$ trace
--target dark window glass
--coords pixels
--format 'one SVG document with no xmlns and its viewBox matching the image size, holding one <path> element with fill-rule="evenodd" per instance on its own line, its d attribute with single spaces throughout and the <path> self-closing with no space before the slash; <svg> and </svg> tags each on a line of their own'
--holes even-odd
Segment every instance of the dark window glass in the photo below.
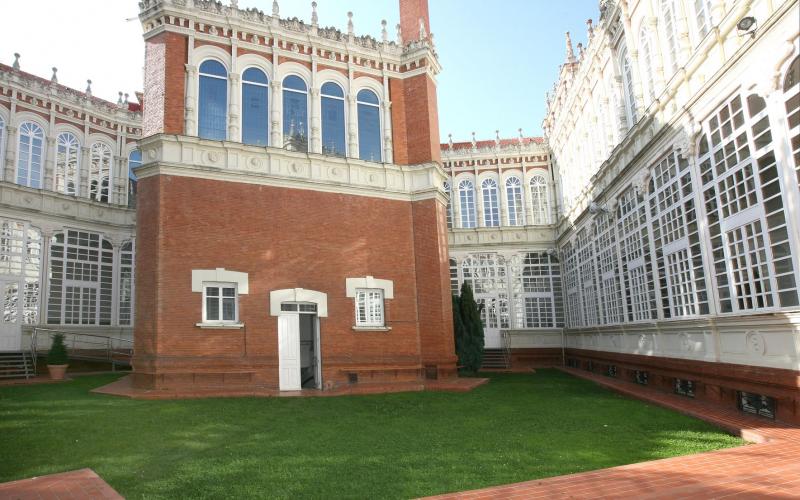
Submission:
<svg viewBox="0 0 800 500">
<path fill-rule="evenodd" d="M 215 140 L 225 140 L 227 136 L 227 72 L 222 64 L 213 60 L 207 60 L 201 64 L 200 69 L 198 126 L 198 137 Z"/>
<path fill-rule="evenodd" d="M 344 156 L 346 151 L 345 146 L 345 119 L 344 94 L 340 86 L 331 82 L 326 82 L 321 89 L 322 137 L 322 153 L 327 155 Z"/>
<path fill-rule="evenodd" d="M 308 148 L 308 138 L 307 99 L 306 86 L 304 81 L 295 75 L 290 75 L 283 80 L 283 118 L 284 148 L 289 150 L 307 152 Z"/>
<path fill-rule="evenodd" d="M 242 101 L 242 143 L 263 146 L 268 146 L 269 131 L 268 92 L 269 89 L 267 77 L 261 70 L 254 68 L 249 68 L 243 74 Z"/>
<path fill-rule="evenodd" d="M 380 119 L 380 110 L 377 97 L 371 90 L 361 90 L 357 96 L 358 120 L 359 154 L 359 158 L 363 160 L 379 162 L 382 160 L 382 151 Z"/>
</svg>

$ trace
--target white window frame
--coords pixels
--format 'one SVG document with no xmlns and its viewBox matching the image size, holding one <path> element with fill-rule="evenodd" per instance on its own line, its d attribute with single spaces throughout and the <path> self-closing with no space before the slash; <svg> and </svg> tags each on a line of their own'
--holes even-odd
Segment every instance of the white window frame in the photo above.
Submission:
<svg viewBox="0 0 800 500">
<path fill-rule="evenodd" d="M 356 328 L 385 328 L 385 299 L 384 290 L 379 288 L 358 288 L 355 294 L 355 324 Z M 364 308 L 364 320 L 361 319 L 361 308 L 362 304 Z"/>
<path fill-rule="evenodd" d="M 493 178 L 486 178 L 481 183 L 481 188 L 483 207 L 483 223 L 485 227 L 499 227 L 501 224 L 501 215 L 497 181 Z"/>
<path fill-rule="evenodd" d="M 240 325 L 239 320 L 239 300 L 238 283 L 234 282 L 203 282 L 202 287 L 202 322 L 197 326 L 205 326 L 212 325 L 217 326 L 232 325 L 236 326 Z M 207 300 L 208 297 L 207 292 L 209 288 L 218 288 L 220 291 L 220 295 L 216 297 L 219 299 L 219 319 L 215 320 L 208 319 Z M 227 320 L 223 319 L 223 300 L 224 296 L 222 290 L 226 288 L 234 288 L 234 320 Z"/>
<path fill-rule="evenodd" d="M 356 116 L 354 118 L 356 122 L 356 133 L 359 145 L 360 145 L 361 137 L 358 121 L 358 107 L 361 105 L 377 108 L 379 120 L 379 137 L 381 145 L 380 150 L 380 157 L 376 162 L 384 162 L 384 151 L 385 147 L 384 132 L 384 128 L 382 106 L 383 101 L 381 93 L 370 87 L 362 87 L 355 90 L 354 94 L 356 105 Z M 367 90 L 373 93 L 378 98 L 378 104 L 369 103 L 358 99 L 358 94 L 363 90 Z M 361 161 L 375 162 L 375 160 L 363 160 Z M 359 154 L 355 156 L 360 158 L 360 150 Z"/>
</svg>

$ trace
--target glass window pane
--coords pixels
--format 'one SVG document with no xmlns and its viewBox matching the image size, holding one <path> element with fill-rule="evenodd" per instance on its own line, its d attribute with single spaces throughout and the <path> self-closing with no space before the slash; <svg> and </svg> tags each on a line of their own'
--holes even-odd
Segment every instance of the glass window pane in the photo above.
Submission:
<svg viewBox="0 0 800 500">
<path fill-rule="evenodd" d="M 219 320 L 219 298 L 215 297 L 206 297 L 206 320 L 211 321 Z"/>
<path fill-rule="evenodd" d="M 262 146 L 267 146 L 269 136 L 268 87 L 244 83 L 242 87 L 242 142 L 246 144 Z"/>
<path fill-rule="evenodd" d="M 224 288 L 222 289 L 223 293 L 223 297 L 235 297 L 235 288 Z"/>
<path fill-rule="evenodd" d="M 200 65 L 199 72 L 202 74 L 214 75 L 216 76 L 227 77 L 227 72 L 223 64 L 218 61 L 214 60 L 206 60 Z"/>
<path fill-rule="evenodd" d="M 344 100 L 322 97 L 321 101 L 322 123 L 322 150 L 323 154 L 339 156 L 345 156 L 345 150 L 346 138 L 345 133 Z"/>
<path fill-rule="evenodd" d="M 377 105 L 379 104 L 379 100 L 376 94 L 370 90 L 364 89 L 358 92 L 357 97 L 358 102 L 367 103 Z"/>
<path fill-rule="evenodd" d="M 223 299 L 223 321 L 235 321 L 235 298 L 227 298 L 227 297 Z"/>
<path fill-rule="evenodd" d="M 223 79 L 214 77 L 201 75 L 200 80 L 199 97 L 198 136 L 202 138 L 216 140 L 225 140 L 227 136 L 226 132 L 227 128 L 227 79 Z"/>
<path fill-rule="evenodd" d="M 307 91 L 307 87 L 303 79 L 295 75 L 289 75 L 284 79 L 283 83 L 283 87 L 287 89 L 291 89 L 299 91 L 306 92 Z"/>
<path fill-rule="evenodd" d="M 219 288 L 217 287 L 207 287 L 206 290 L 206 295 L 209 296 L 219 296 Z"/>
<path fill-rule="evenodd" d="M 251 82 L 266 85 L 268 84 L 268 79 L 264 72 L 257 68 L 249 68 L 244 71 L 242 78 L 243 82 Z"/>
<path fill-rule="evenodd" d="M 284 90 L 283 95 L 283 120 L 284 146 L 287 150 L 306 152 L 308 151 L 308 134 L 307 130 L 308 126 L 307 115 L 307 94 L 289 90 Z M 285 81 L 283 86 L 286 86 L 286 80 L 297 77 L 289 76 Z"/>
<path fill-rule="evenodd" d="M 332 96 L 342 98 L 344 98 L 344 93 L 341 87 L 337 84 L 333 82 L 327 82 L 322 85 L 321 90 L 321 94 L 327 96 Z"/>
<path fill-rule="evenodd" d="M 379 107 L 358 103 L 358 126 L 359 148 L 359 158 L 363 160 L 379 162 L 382 160 L 382 148 L 380 132 L 380 116 Z"/>
</svg>

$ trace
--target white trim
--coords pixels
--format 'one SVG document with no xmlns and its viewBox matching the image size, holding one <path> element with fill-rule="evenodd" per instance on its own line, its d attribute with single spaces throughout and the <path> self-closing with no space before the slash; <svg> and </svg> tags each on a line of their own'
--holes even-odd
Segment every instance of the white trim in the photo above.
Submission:
<svg viewBox="0 0 800 500">
<path fill-rule="evenodd" d="M 237 286 L 237 291 L 239 295 L 247 295 L 249 292 L 249 287 L 248 274 L 242 272 L 230 271 L 223 268 L 219 268 L 212 270 L 192 270 L 191 287 L 192 292 L 204 292 L 203 282 L 214 282 L 235 283 Z"/>
<path fill-rule="evenodd" d="M 299 288 L 275 290 L 270 292 L 270 316 L 279 316 L 287 313 L 281 311 L 281 304 L 284 302 L 300 302 L 315 303 L 317 306 L 317 317 L 328 317 L 328 312 L 327 293 Z"/>
<path fill-rule="evenodd" d="M 355 298 L 356 296 L 357 289 L 381 289 L 384 293 L 384 299 L 394 299 L 393 286 L 393 280 L 377 279 L 371 276 L 367 276 L 363 278 L 346 278 L 346 297 L 351 298 Z"/>
</svg>

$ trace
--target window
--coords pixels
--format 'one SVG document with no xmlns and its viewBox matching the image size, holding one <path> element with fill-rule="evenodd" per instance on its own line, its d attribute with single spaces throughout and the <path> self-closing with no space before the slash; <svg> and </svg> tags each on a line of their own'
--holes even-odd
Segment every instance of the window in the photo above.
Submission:
<svg viewBox="0 0 800 500">
<path fill-rule="evenodd" d="M 345 106 L 344 92 L 341 87 L 337 84 L 333 82 L 325 82 L 321 88 L 321 102 L 322 146 L 322 154 L 342 157 L 346 156 Z"/>
<path fill-rule="evenodd" d="M 651 103 L 655 98 L 655 89 L 653 68 L 652 59 L 653 56 L 651 48 L 651 37 L 647 27 L 642 27 L 640 34 L 640 51 L 643 76 L 643 80 L 645 80 L 647 94 Z"/>
<path fill-rule="evenodd" d="M 19 132 L 18 165 L 17 163 L 17 184 L 38 189 L 41 189 L 42 177 L 44 133 L 41 127 L 34 123 L 30 122 L 25 122 L 20 125 Z"/>
<path fill-rule="evenodd" d="M 128 187 L 128 207 L 134 207 L 135 205 L 138 179 L 135 170 L 139 168 L 142 164 L 142 160 L 141 151 L 138 149 L 134 149 L 129 153 L 128 160 L 128 176 L 129 180 Z"/>
<path fill-rule="evenodd" d="M 308 152 L 308 98 L 307 85 L 303 79 L 295 75 L 289 75 L 283 81 L 283 120 L 284 148 L 291 151 Z"/>
<path fill-rule="evenodd" d="M 588 233 L 587 229 L 582 229 L 577 236 L 577 259 L 580 281 L 579 285 L 581 301 L 581 307 L 583 322 L 583 326 L 594 326 L 599 324 L 598 301 L 593 245 Z"/>
<path fill-rule="evenodd" d="M 75 136 L 72 133 L 66 132 L 58 135 L 57 142 L 55 173 L 55 191 L 61 193 L 69 195 L 76 195 L 78 187 L 78 179 L 79 157 L 80 144 Z"/>
<path fill-rule="evenodd" d="M 637 117 L 636 102 L 634 90 L 632 70 L 627 48 L 623 46 L 619 52 L 619 58 L 620 68 L 623 80 L 623 86 L 624 98 L 626 105 L 628 124 L 631 128 L 637 121 Z"/>
<path fill-rule="evenodd" d="M 120 281 L 119 288 L 119 300 L 118 304 L 119 312 L 119 325 L 132 325 L 133 315 L 134 270 L 134 245 L 132 241 L 124 242 L 120 249 L 120 258 L 119 277 Z"/>
<path fill-rule="evenodd" d="M 227 140 L 227 102 L 228 76 L 226 68 L 217 60 L 207 60 L 200 64 L 199 76 L 198 136 L 205 139 L 218 140 Z"/>
<path fill-rule="evenodd" d="M 358 125 L 359 151 L 359 158 L 363 160 L 370 161 L 380 162 L 382 158 L 381 124 L 380 119 L 380 104 L 377 96 L 372 90 L 364 89 L 357 93 Z"/>
<path fill-rule="evenodd" d="M 789 139 L 791 151 L 791 156 L 793 160 L 796 174 L 797 185 L 800 186 L 800 57 L 796 57 L 790 65 L 783 82 L 783 88 Z"/>
<path fill-rule="evenodd" d="M 238 322 L 238 300 L 237 287 L 235 283 L 227 283 L 207 282 L 203 284 L 203 323 L 234 323 Z"/>
<path fill-rule="evenodd" d="M 542 175 L 534 175 L 530 181 L 531 200 L 533 215 L 532 224 L 541 225 L 550 223 L 550 216 L 548 187 L 546 178 Z"/>
<path fill-rule="evenodd" d="M 448 229 L 452 229 L 453 225 L 452 200 L 452 193 L 449 181 L 448 183 L 446 180 L 443 184 L 443 187 L 446 192 L 448 197 L 447 206 L 447 225 Z"/>
<path fill-rule="evenodd" d="M 0 219 L 0 275 L 18 277 L 23 283 L 21 292 L 18 283 L 8 283 L 3 295 L 6 306 L 14 306 L 4 308 L 4 313 L 16 315 L 20 313 L 19 304 L 23 304 L 21 310 L 24 324 L 38 324 L 38 314 L 40 295 L 39 281 L 40 277 L 42 241 L 40 231 L 23 222 L 6 219 Z"/>
<path fill-rule="evenodd" d="M 581 299 L 579 285 L 580 280 L 578 268 L 577 253 L 574 249 L 571 243 L 567 243 L 562 249 L 564 269 L 564 283 L 567 311 L 567 326 L 573 328 L 581 326 L 582 322 L 582 318 Z"/>
<path fill-rule="evenodd" d="M 493 179 L 485 179 L 482 183 L 484 225 L 487 227 L 496 227 L 500 225 L 500 219 L 497 188 L 497 182 Z"/>
<path fill-rule="evenodd" d="M 82 231 L 69 230 L 64 233 L 58 233 L 51 239 L 50 250 L 50 259 L 51 265 L 47 317 L 47 324 L 88 325 L 111 325 L 112 318 L 113 274 L 114 255 L 111 243 L 99 234 Z"/>
<path fill-rule="evenodd" d="M 512 226 L 519 226 L 524 225 L 524 208 L 522 186 L 521 180 L 517 177 L 509 177 L 506 181 L 506 186 L 508 209 L 508 223 Z"/>
<path fill-rule="evenodd" d="M 510 322 L 507 263 L 504 257 L 495 253 L 477 253 L 467 256 L 461 263 L 463 282 L 469 284 L 475 295 L 475 299 L 481 309 L 481 318 L 483 325 L 487 328 L 510 328 Z"/>
<path fill-rule="evenodd" d="M 473 183 L 469 180 L 464 180 L 459 183 L 459 195 L 461 218 L 461 228 L 474 228 L 476 225 L 475 202 L 475 195 Z"/>
<path fill-rule="evenodd" d="M 637 192 L 636 188 L 631 187 L 619 198 L 619 220 L 617 225 L 619 237 L 619 247 L 622 270 L 622 281 L 625 294 L 627 307 L 628 321 L 639 321 L 655 319 L 655 293 L 649 243 L 649 235 L 644 198 Z"/>
<path fill-rule="evenodd" d="M 594 233 L 595 255 L 599 289 L 599 303 L 602 314 L 601 324 L 614 324 L 623 322 L 622 290 L 620 286 L 618 268 L 618 260 L 616 240 L 616 227 L 611 215 L 607 212 L 595 216 Z"/>
<path fill-rule="evenodd" d="M 384 291 L 381 289 L 358 289 L 356 292 L 356 298 L 355 302 L 356 308 L 356 327 L 384 327 Z"/>
<path fill-rule="evenodd" d="M 450 278 L 451 294 L 457 296 L 458 296 L 460 292 L 459 288 L 458 269 L 457 261 L 454 259 L 449 259 L 449 270 Z"/>
<path fill-rule="evenodd" d="M 269 141 L 269 119 L 268 102 L 269 84 L 266 74 L 260 69 L 251 67 L 245 70 L 242 75 L 242 143 L 260 146 L 267 146 Z"/>
<path fill-rule="evenodd" d="M 5 160 L 5 122 L 4 118 L 0 115 L 0 168 L 2 168 Z"/>
<path fill-rule="evenodd" d="M 694 0 L 694 4 L 695 18 L 698 36 L 697 44 L 705 37 L 711 28 L 711 8 L 709 0 Z"/>
<path fill-rule="evenodd" d="M 510 263 L 510 269 L 512 292 L 514 308 L 514 328 L 551 328 L 563 326 L 563 309 L 561 289 L 561 281 L 559 264 L 556 258 L 545 253 L 526 253 L 513 256 Z"/>
<path fill-rule="evenodd" d="M 677 20 L 675 0 L 661 0 L 661 11 L 663 18 L 662 24 L 664 33 L 664 37 L 666 41 L 666 49 L 668 54 L 666 62 L 670 71 L 667 72 L 667 81 L 677 71 L 678 65 L 678 43 Z"/>
<path fill-rule="evenodd" d="M 91 148 L 91 157 L 89 171 L 89 198 L 96 201 L 104 202 L 108 202 L 109 198 L 111 174 L 112 152 L 111 148 L 107 145 L 102 143 L 94 143 Z"/>
</svg>

